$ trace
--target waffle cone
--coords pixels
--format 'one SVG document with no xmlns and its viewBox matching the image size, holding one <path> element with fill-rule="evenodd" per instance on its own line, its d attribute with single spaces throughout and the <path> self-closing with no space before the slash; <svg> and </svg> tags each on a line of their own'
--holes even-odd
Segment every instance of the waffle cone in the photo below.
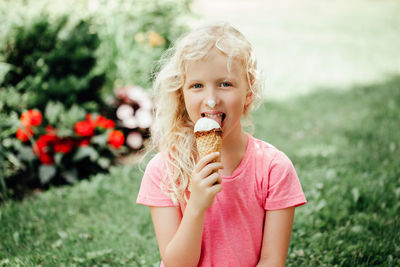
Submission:
<svg viewBox="0 0 400 267">
<path fill-rule="evenodd" d="M 196 142 L 198 153 L 199 153 L 199 157 L 202 158 L 207 155 L 214 152 L 220 152 L 220 153 L 219 157 L 213 162 L 220 162 L 221 160 L 222 138 L 222 132 L 223 131 L 214 129 L 212 130 L 195 132 Z"/>
</svg>

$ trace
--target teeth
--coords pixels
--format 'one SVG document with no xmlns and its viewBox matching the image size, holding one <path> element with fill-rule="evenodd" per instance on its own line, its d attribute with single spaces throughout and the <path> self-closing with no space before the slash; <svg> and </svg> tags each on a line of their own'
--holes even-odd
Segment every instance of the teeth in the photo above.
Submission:
<svg viewBox="0 0 400 267">
<path fill-rule="evenodd" d="M 211 118 L 215 118 L 222 117 L 222 113 L 220 114 L 212 114 L 214 115 L 209 114 L 205 114 L 206 117 Z"/>
</svg>

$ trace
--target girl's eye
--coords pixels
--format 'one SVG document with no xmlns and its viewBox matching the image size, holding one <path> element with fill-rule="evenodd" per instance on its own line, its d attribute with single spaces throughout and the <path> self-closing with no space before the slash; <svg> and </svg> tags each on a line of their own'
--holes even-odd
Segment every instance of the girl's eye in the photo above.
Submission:
<svg viewBox="0 0 400 267">
<path fill-rule="evenodd" d="M 192 88 L 196 88 L 197 89 L 202 87 L 202 85 L 200 84 L 196 84 L 192 85 Z"/>
<path fill-rule="evenodd" d="M 232 84 L 228 82 L 223 82 L 219 85 L 221 85 L 221 87 L 228 87 L 232 86 Z"/>
</svg>

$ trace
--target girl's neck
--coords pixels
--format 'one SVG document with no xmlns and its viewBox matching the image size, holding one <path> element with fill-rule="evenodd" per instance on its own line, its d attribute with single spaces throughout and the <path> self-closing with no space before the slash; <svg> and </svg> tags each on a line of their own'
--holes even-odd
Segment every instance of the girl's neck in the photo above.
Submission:
<svg viewBox="0 0 400 267">
<path fill-rule="evenodd" d="M 238 135 L 234 136 L 236 138 L 224 138 L 222 148 L 222 163 L 225 168 L 219 172 L 223 176 L 230 176 L 240 163 L 245 153 L 247 146 L 248 138 L 247 134 L 242 131 Z"/>
<path fill-rule="evenodd" d="M 241 130 L 239 133 L 225 137 L 222 142 L 222 153 L 235 153 L 242 150 L 246 148 L 247 144 L 247 138 L 248 138 L 245 132 Z"/>
</svg>

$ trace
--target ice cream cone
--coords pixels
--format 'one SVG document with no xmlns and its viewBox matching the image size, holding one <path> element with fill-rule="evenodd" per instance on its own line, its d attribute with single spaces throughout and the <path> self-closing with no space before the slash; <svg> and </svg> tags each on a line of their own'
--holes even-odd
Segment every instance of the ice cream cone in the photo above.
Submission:
<svg viewBox="0 0 400 267">
<path fill-rule="evenodd" d="M 218 158 L 213 161 L 216 162 L 220 162 L 221 160 L 222 138 L 222 131 L 217 129 L 211 129 L 213 130 L 205 131 L 201 131 L 195 132 L 197 149 L 199 154 L 199 157 L 202 158 L 207 155 L 214 152 L 220 152 L 220 154 Z"/>
<path fill-rule="evenodd" d="M 196 124 L 194 129 L 195 133 L 197 149 L 199 154 L 199 157 L 202 158 L 207 155 L 214 152 L 220 152 L 219 157 L 213 162 L 221 162 L 222 136 L 222 131 L 218 123 L 212 119 L 206 118 L 201 118 Z"/>
</svg>

